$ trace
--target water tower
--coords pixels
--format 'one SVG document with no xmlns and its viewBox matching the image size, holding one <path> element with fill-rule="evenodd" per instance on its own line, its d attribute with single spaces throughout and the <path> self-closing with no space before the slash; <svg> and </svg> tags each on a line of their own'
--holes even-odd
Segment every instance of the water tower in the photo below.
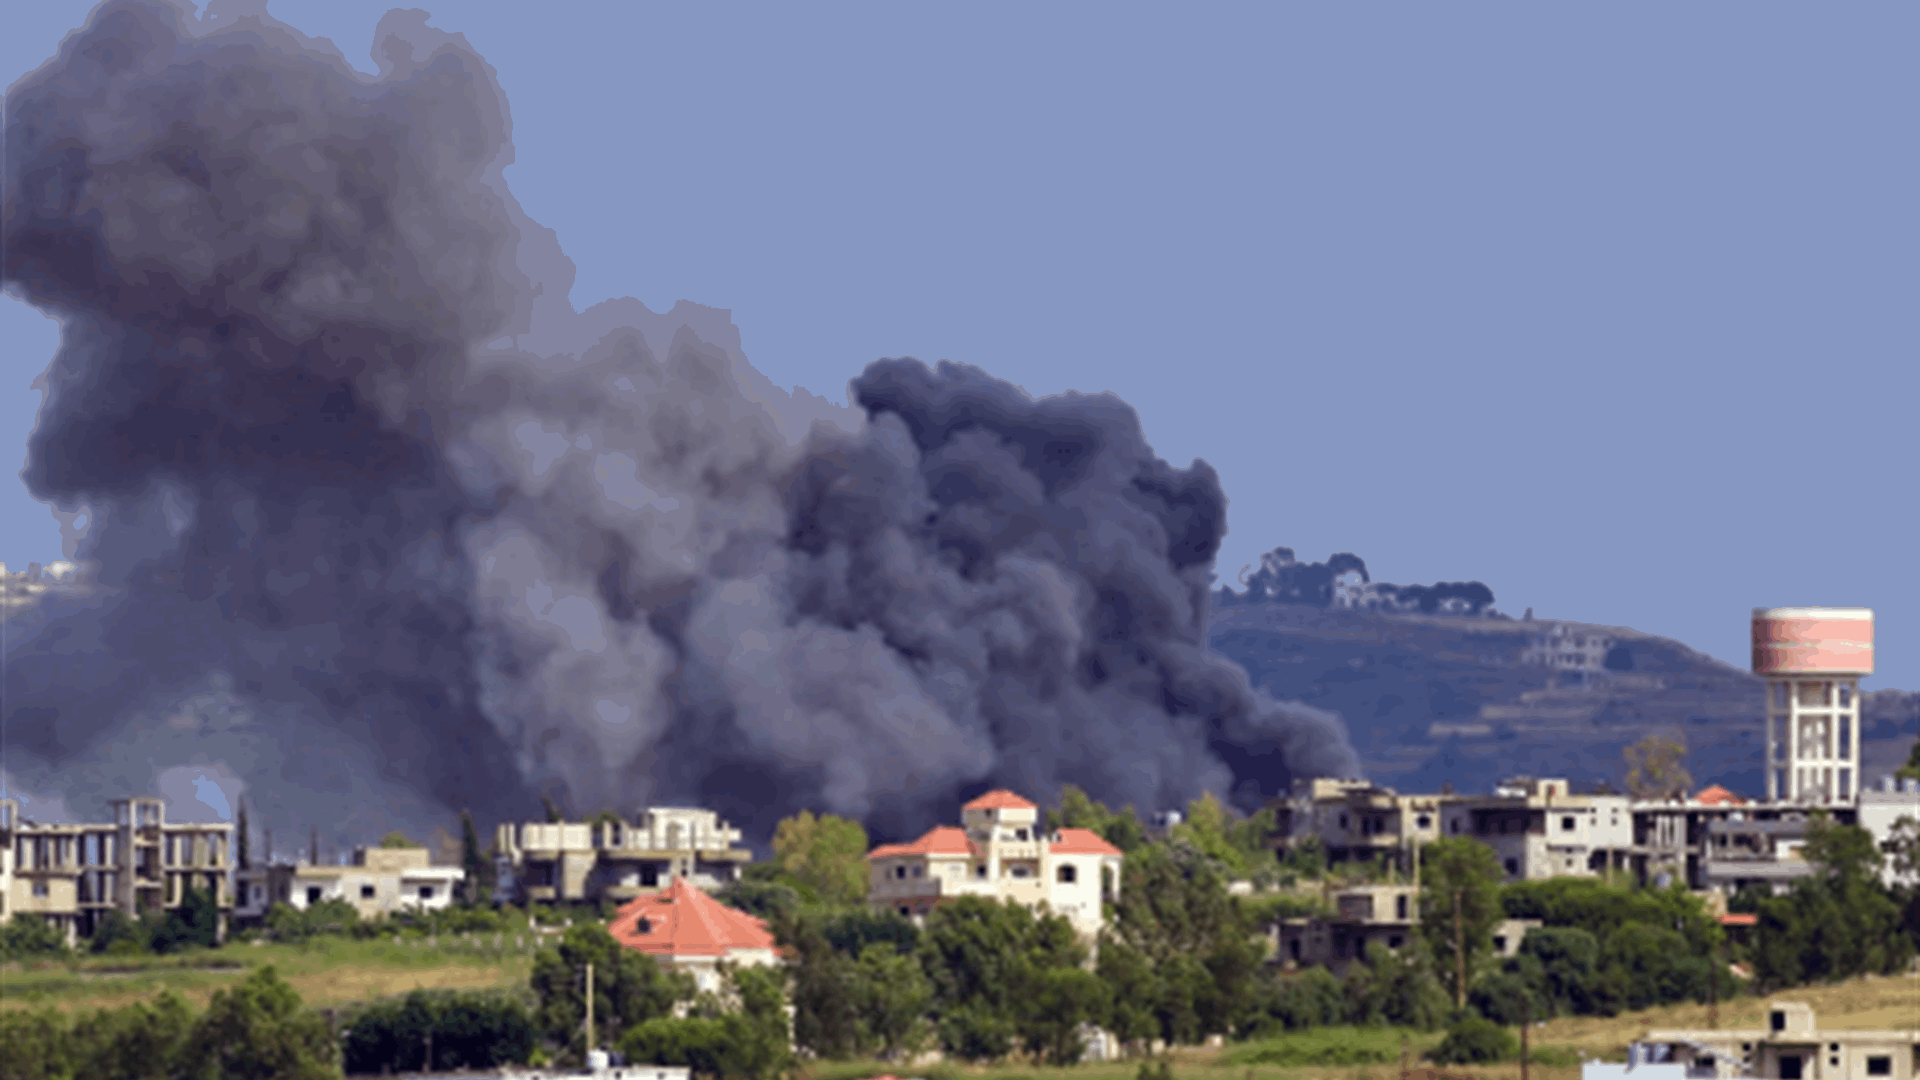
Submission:
<svg viewBox="0 0 1920 1080">
<path fill-rule="evenodd" d="M 1767 799 L 1816 804 L 1849 803 L 1856 797 L 1859 773 L 1859 679 L 1873 673 L 1873 611 L 1862 608 L 1755 608 L 1752 622 L 1753 672 L 1770 680 L 1767 690 Z"/>
</svg>

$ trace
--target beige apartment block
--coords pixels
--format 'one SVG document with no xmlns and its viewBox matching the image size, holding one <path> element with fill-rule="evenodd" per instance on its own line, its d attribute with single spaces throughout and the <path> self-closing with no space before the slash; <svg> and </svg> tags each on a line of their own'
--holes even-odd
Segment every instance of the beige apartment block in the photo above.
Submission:
<svg viewBox="0 0 1920 1080">
<path fill-rule="evenodd" d="M 1441 837 L 1442 809 L 1449 797 L 1441 795 L 1403 795 L 1363 780 L 1318 778 L 1296 781 L 1290 797 L 1269 804 L 1274 811 L 1276 844 L 1285 848 L 1310 837 L 1316 837 L 1332 862 L 1365 861 L 1383 857 L 1401 873 L 1410 872 L 1413 847 Z"/>
<path fill-rule="evenodd" d="M 709 810 L 681 808 L 648 808 L 633 821 L 607 820 L 579 823 L 503 823 L 496 831 L 498 878 L 496 899 L 542 902 L 625 901 L 657 892 L 681 877 L 704 889 L 715 889 L 738 880 L 740 866 L 753 860 L 751 850 L 741 846 L 742 834 Z"/>
<path fill-rule="evenodd" d="M 1750 1076 L 1764 1080 L 1911 1080 L 1920 1075 L 1920 1030 L 1821 1030 L 1809 1005 L 1776 1001 L 1769 1006 L 1767 1027 L 1747 1030 L 1651 1030 L 1633 1047 L 1633 1056 L 1641 1060 L 1668 1061 L 1684 1066 L 1688 1078 L 1723 1080 Z"/>
<path fill-rule="evenodd" d="M 1363 781 L 1321 778 L 1297 781 L 1289 798 L 1269 804 L 1276 812 L 1275 846 L 1284 849 L 1316 837 L 1334 861 L 1381 857 L 1406 874 L 1413 846 L 1443 837 L 1470 837 L 1491 846 L 1508 881 L 1572 877 L 1614 877 L 1645 884 L 1667 882 L 1702 892 L 1730 893 L 1750 884 L 1782 890 L 1812 870 L 1799 853 L 1817 813 L 1826 813 L 1835 824 L 1863 826 L 1879 845 L 1889 841 L 1902 818 L 1920 819 L 1920 783 L 1885 780 L 1876 788 L 1857 789 L 1846 802 L 1823 805 L 1783 800 L 1753 802 L 1715 785 L 1681 799 L 1641 799 L 1612 794 L 1572 794 L 1565 778 L 1518 778 L 1501 783 L 1489 794 L 1404 795 Z M 1890 884 L 1897 873 L 1890 864 L 1884 872 Z"/>
<path fill-rule="evenodd" d="M 1469 836 L 1493 847 L 1508 881 L 1533 880 L 1556 877 L 1597 877 L 1626 872 L 1632 865 L 1635 830 L 1630 799 L 1617 795 L 1572 795 L 1568 780 L 1524 778 L 1502 784 L 1489 796 L 1447 796 L 1443 830 L 1448 837 Z"/>
<path fill-rule="evenodd" d="M 1040 835 L 1037 805 L 1009 791 L 993 791 L 963 806 L 961 827 L 939 826 L 910 843 L 880 846 L 868 854 L 871 871 L 869 902 L 874 911 L 895 911 L 918 922 L 935 906 L 959 896 L 978 896 L 1012 902 L 1066 917 L 1083 937 L 1095 938 L 1104 924 L 1103 899 L 1118 896 L 1123 853 L 1090 830 L 1065 828 L 1047 836 Z"/>
<path fill-rule="evenodd" d="M 232 824 L 168 824 L 162 799 L 147 797 L 113 799 L 111 823 L 38 823 L 21 816 L 17 800 L 0 798 L 0 921 L 18 914 L 38 915 L 65 933 L 70 943 L 89 935 L 109 910 L 117 909 L 131 916 L 179 907 L 189 886 L 212 896 L 220 913 L 220 931 L 223 936 L 234 901 L 230 884 Z"/>
<path fill-rule="evenodd" d="M 300 911 L 325 901 L 340 900 L 352 905 L 361 919 L 369 920 L 404 911 L 429 911 L 447 908 L 466 873 L 462 868 L 431 865 L 427 848 L 395 848 L 361 847 L 354 850 L 351 864 L 278 863 L 241 869 L 235 873 L 239 902 L 232 913 L 238 922 L 259 922 L 275 903 L 285 903 Z"/>
</svg>

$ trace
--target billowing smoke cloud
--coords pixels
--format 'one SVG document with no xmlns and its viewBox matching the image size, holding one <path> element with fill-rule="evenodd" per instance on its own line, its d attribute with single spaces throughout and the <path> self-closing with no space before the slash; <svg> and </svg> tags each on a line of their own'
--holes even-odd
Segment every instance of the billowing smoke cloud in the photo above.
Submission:
<svg viewBox="0 0 1920 1080">
<path fill-rule="evenodd" d="M 527 220 L 501 177 L 512 156 L 507 106 L 493 73 L 460 37 L 427 27 L 423 12 L 391 12 L 375 32 L 376 77 L 249 7 L 213 5 L 201 22 L 154 3 L 109 2 L 9 99 L 4 237 L 8 289 L 64 316 L 64 337 L 30 449 L 28 483 L 72 522 L 93 600 L 69 604 L 9 658 L 10 750 L 94 801 L 192 754 L 243 777 L 266 824 L 361 839 L 388 825 L 419 828 L 467 805 L 485 820 L 532 813 L 545 792 L 576 813 L 672 802 L 711 805 L 758 836 L 799 806 L 856 815 L 894 836 L 951 815 L 954 798 L 991 782 L 1050 798 L 1064 782 L 1147 809 L 1213 789 L 1251 803 L 1299 774 L 1357 773 L 1337 717 L 1264 699 L 1204 645 L 1210 570 L 1224 527 L 1225 496 L 1205 463 L 1178 470 L 1152 455 L 1131 409 L 1112 396 L 1033 398 L 971 366 L 880 360 L 850 385 L 857 412 L 776 388 L 745 363 L 727 313 L 685 304 L 662 316 L 629 299 L 572 311 L 572 269 L 552 233 Z"/>
</svg>

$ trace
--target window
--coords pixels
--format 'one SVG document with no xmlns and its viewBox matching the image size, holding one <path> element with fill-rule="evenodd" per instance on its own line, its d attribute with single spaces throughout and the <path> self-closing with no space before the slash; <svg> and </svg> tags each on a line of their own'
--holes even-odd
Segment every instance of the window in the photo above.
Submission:
<svg viewBox="0 0 1920 1080">
<path fill-rule="evenodd" d="M 365 884 L 360 887 L 360 897 L 364 900 L 370 900 L 375 898 L 375 887 L 369 884 Z"/>
<path fill-rule="evenodd" d="M 1409 897 L 1403 894 L 1396 898 L 1396 918 L 1402 920 L 1407 920 L 1409 913 Z M 1397 938 L 1396 943 L 1395 947 L 1397 947 Z"/>
<path fill-rule="evenodd" d="M 1576 826 L 1576 820 L 1574 816 L 1569 815 L 1561 817 L 1561 825 L 1563 832 L 1570 832 L 1575 830 Z"/>
<path fill-rule="evenodd" d="M 1395 950 L 1399 949 L 1403 943 L 1403 938 L 1399 935 L 1391 935 L 1388 939 L 1388 947 Z"/>
<path fill-rule="evenodd" d="M 1451 820 L 1451 832 L 1457 835 L 1461 831 L 1459 818 Z"/>
<path fill-rule="evenodd" d="M 975 878 L 983 880 L 987 878 L 987 868 L 985 864 L 976 864 L 975 869 Z"/>
<path fill-rule="evenodd" d="M 1786 1013 L 1782 1010 L 1773 1010 L 1770 1015 L 1770 1026 L 1773 1031 L 1783 1031 L 1786 1023 Z"/>
<path fill-rule="evenodd" d="M 1056 881 L 1062 884 L 1074 884 L 1077 879 L 1077 869 L 1074 865 L 1069 864 L 1058 867 L 1056 874 Z"/>
<path fill-rule="evenodd" d="M 1417 817 L 1416 822 L 1418 828 L 1422 830 L 1428 829 L 1431 825 L 1431 816 L 1427 814 L 1422 814 Z"/>
<path fill-rule="evenodd" d="M 1010 876 L 1019 879 L 1025 879 L 1031 876 L 1030 868 L 1021 864 L 1017 864 L 1010 867 Z"/>
<path fill-rule="evenodd" d="M 1892 1071 L 1891 1067 L 1892 1061 L 1891 1057 L 1886 1055 L 1875 1055 L 1866 1057 L 1866 1075 L 1871 1076 L 1890 1076 Z"/>
<path fill-rule="evenodd" d="M 902 905 L 897 908 L 898 914 L 903 917 L 911 917 L 911 911 L 910 907 Z"/>
<path fill-rule="evenodd" d="M 1505 860 L 1505 869 L 1508 876 L 1518 876 L 1519 872 L 1518 860 L 1509 858 Z"/>
<path fill-rule="evenodd" d="M 32 896 L 38 898 L 46 898 L 49 894 L 49 886 L 47 882 L 43 880 L 35 880 L 32 885 Z"/>
<path fill-rule="evenodd" d="M 911 869 L 911 873 L 914 878 L 919 878 L 924 876 L 924 870 L 923 866 L 915 864 Z"/>
<path fill-rule="evenodd" d="M 1029 839 L 1028 830 L 1024 828 L 1014 830 L 1014 837 L 1016 841 L 1024 842 Z"/>
<path fill-rule="evenodd" d="M 1344 830 L 1348 828 L 1349 824 L 1348 815 L 1343 813 L 1339 817 L 1339 827 Z"/>
<path fill-rule="evenodd" d="M 419 886 L 418 895 L 421 900 L 425 901 L 434 899 L 435 893 L 435 887 L 430 885 Z"/>
<path fill-rule="evenodd" d="M 905 865 L 896 865 L 894 868 L 894 876 L 897 880 L 906 878 L 907 874 L 907 869 Z"/>
<path fill-rule="evenodd" d="M 1782 1055 L 1779 1060 L 1778 1072 L 1780 1080 L 1802 1080 L 1802 1058 L 1797 1055 Z"/>
<path fill-rule="evenodd" d="M 307 902 L 309 905 L 320 903 L 323 891 L 321 887 L 313 886 L 307 888 Z"/>
<path fill-rule="evenodd" d="M 257 884 L 252 886 L 252 891 L 251 893 L 254 903 L 258 904 L 264 901 L 264 888 Z"/>
<path fill-rule="evenodd" d="M 1496 952 L 1503 954 L 1506 952 L 1506 938 L 1500 934 L 1493 937 L 1493 942 Z"/>
</svg>

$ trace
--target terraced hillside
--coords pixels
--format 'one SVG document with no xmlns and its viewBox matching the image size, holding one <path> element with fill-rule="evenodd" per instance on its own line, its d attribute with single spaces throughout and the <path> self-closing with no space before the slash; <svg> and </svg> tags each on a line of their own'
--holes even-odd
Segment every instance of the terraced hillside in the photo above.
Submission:
<svg viewBox="0 0 1920 1080">
<path fill-rule="evenodd" d="M 1511 775 L 1566 776 L 1579 785 L 1606 782 L 1622 790 L 1624 748 L 1648 734 L 1684 732 L 1689 748 L 1687 765 L 1698 786 L 1717 782 L 1746 795 L 1762 794 L 1763 681 L 1670 639 L 1619 628 L 1576 623 L 1355 610 L 1260 599 L 1217 606 L 1209 632 L 1213 648 L 1246 668 L 1253 682 L 1277 698 L 1300 700 L 1344 715 L 1369 778 L 1404 791 L 1436 791 L 1450 781 L 1458 791 L 1479 791 Z M 1864 698 L 1863 773 L 1872 783 L 1904 761 L 1920 730 L 1920 694 L 1885 689 Z M 1605 666 L 1560 673 L 1542 664 L 1536 643 L 1557 628 L 1571 638 L 1608 638 Z"/>
</svg>

